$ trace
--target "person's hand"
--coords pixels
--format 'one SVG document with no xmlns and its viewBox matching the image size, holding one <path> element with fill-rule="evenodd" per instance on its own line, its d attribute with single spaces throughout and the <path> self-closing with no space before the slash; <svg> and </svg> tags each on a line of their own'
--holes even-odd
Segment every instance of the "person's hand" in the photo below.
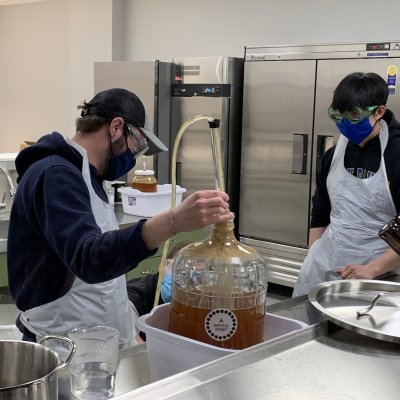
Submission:
<svg viewBox="0 0 400 400">
<path fill-rule="evenodd" d="M 218 190 L 206 190 L 202 191 L 198 191 L 192 194 L 187 198 L 178 206 L 172 210 L 175 232 L 184 232 L 199 229 L 207 225 L 218 223 L 226 222 L 234 219 L 234 214 L 230 212 L 228 202 L 229 198 L 226 193 Z"/>
<path fill-rule="evenodd" d="M 199 229 L 211 224 L 227 222 L 234 219 L 234 214 L 229 211 L 228 204 L 229 196 L 225 193 L 218 190 L 205 190 L 193 193 L 178 206 L 171 210 L 166 210 L 147 220 L 142 224 L 141 236 L 148 249 L 152 250 L 158 247 L 173 235 L 180 232 L 187 232 Z"/>
<path fill-rule="evenodd" d="M 366 265 L 362 265 L 353 263 L 349 263 L 344 267 L 336 270 L 336 272 L 340 275 L 342 279 L 374 279 L 375 276 L 371 273 L 370 269 Z"/>
</svg>

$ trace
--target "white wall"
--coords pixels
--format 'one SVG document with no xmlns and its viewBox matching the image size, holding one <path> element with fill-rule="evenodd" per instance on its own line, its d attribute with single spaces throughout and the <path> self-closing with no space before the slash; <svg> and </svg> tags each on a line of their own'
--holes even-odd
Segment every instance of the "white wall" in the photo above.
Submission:
<svg viewBox="0 0 400 400">
<path fill-rule="evenodd" d="M 19 144 L 24 140 L 36 140 L 44 134 L 56 130 L 70 136 L 75 132 L 74 121 L 78 114 L 76 105 L 93 96 L 93 61 L 111 61 L 112 53 L 112 0 L 55 0 L 46 2 L 0 7 L 0 152 L 18 152 Z"/>
<path fill-rule="evenodd" d="M 91 98 L 93 94 L 93 65 L 95 61 L 169 59 L 176 56 L 209 56 L 218 55 L 243 56 L 245 45 L 259 45 L 375 41 L 400 39 L 400 30 L 399 26 L 400 0 L 289 0 L 285 1 L 267 0 L 53 0 L 44 2 L 0 7 L 0 153 L 17 151 L 22 140 L 36 140 L 44 134 L 56 130 L 70 136 L 74 133 L 74 121 L 78 114 L 76 107 L 82 100 Z"/>
<path fill-rule="evenodd" d="M 141 60 L 158 59 L 166 61 L 176 56 L 206 56 L 225 55 L 242 57 L 244 53 L 244 46 L 286 44 L 327 43 L 357 41 L 376 41 L 394 39 L 400 39 L 400 0 L 228 0 L 126 0 L 127 4 L 126 16 L 127 20 L 126 47 L 126 57 L 132 60 Z"/>
</svg>

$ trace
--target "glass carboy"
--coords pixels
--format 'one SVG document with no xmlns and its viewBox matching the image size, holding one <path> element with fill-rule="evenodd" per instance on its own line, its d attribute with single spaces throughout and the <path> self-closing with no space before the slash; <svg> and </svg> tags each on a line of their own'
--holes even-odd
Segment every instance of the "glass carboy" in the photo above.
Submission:
<svg viewBox="0 0 400 400">
<path fill-rule="evenodd" d="M 176 257 L 173 264 L 172 299 L 170 309 L 170 332 L 226 349 L 243 349 L 263 341 L 265 306 L 267 286 L 267 268 L 265 260 L 252 248 L 237 241 L 233 231 L 233 222 L 214 224 L 212 233 L 204 241 L 191 244 L 182 249 Z"/>
</svg>

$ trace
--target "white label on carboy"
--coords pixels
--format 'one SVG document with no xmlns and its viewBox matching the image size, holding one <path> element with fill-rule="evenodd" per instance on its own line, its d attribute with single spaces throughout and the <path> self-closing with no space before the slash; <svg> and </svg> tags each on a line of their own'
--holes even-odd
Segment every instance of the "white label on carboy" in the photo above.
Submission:
<svg viewBox="0 0 400 400">
<path fill-rule="evenodd" d="M 237 317 L 231 310 L 227 309 L 220 308 L 212 310 L 208 313 L 205 319 L 205 329 L 208 335 L 213 339 L 217 341 L 224 341 L 230 339 L 235 333 L 237 329 Z"/>
</svg>

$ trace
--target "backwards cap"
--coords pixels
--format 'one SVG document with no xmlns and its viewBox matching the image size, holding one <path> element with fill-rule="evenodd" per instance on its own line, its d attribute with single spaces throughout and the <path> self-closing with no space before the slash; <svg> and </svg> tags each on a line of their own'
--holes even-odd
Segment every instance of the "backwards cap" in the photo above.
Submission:
<svg viewBox="0 0 400 400">
<path fill-rule="evenodd" d="M 152 131 L 147 123 L 146 112 L 143 104 L 139 98 L 133 93 L 125 89 L 119 88 L 115 88 L 98 92 L 93 99 L 86 103 L 81 113 L 81 117 L 88 115 L 95 114 L 111 121 L 114 117 L 121 117 L 128 123 L 141 129 L 148 140 L 149 149 L 145 155 L 153 155 L 163 151 L 169 150 Z"/>
</svg>

